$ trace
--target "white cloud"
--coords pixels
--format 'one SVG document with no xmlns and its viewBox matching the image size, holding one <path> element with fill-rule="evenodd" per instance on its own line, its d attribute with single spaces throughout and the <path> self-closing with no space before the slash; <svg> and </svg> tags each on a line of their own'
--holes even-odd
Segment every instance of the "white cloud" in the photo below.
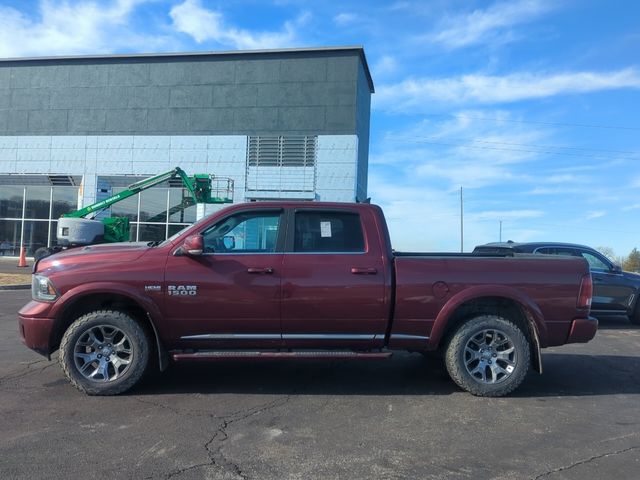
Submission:
<svg viewBox="0 0 640 480">
<path fill-rule="evenodd" d="M 518 24 L 530 22 L 551 10 L 552 6 L 550 2 L 533 0 L 520 0 L 496 3 L 484 10 L 477 9 L 470 13 L 446 18 L 442 23 L 438 32 L 428 35 L 426 39 L 441 44 L 448 48 L 454 49 L 491 41 L 504 42 L 509 35 L 508 28 Z"/>
<path fill-rule="evenodd" d="M 357 15 L 350 13 L 341 13 L 333 17 L 333 22 L 340 26 L 345 26 L 353 23 L 358 19 Z"/>
<path fill-rule="evenodd" d="M 380 58 L 374 65 L 372 70 L 374 78 L 381 76 L 394 74 L 398 68 L 398 64 L 397 60 L 393 56 L 385 55 Z"/>
<path fill-rule="evenodd" d="M 58 55 L 92 53 L 109 53 L 115 51 L 153 51 L 166 48 L 174 44 L 168 37 L 135 33 L 128 23 L 131 15 L 139 4 L 144 3 L 149 0 L 118 0 L 110 2 L 99 2 L 83 1 L 72 4 L 66 1 L 56 0 L 43 0 L 39 3 L 38 16 L 31 17 L 14 8 L 0 6 L 0 57 L 6 58 L 24 56 Z"/>
<path fill-rule="evenodd" d="M 281 31 L 271 32 L 253 32 L 228 25 L 220 12 L 203 7 L 200 0 L 187 0 L 182 3 L 173 7 L 170 12 L 174 28 L 178 31 L 190 35 L 198 44 L 210 41 L 237 49 L 262 49 L 294 46 L 298 42 L 297 33 L 297 28 L 305 23 L 309 18 L 309 14 L 303 14 L 294 21 L 286 21 Z"/>
<path fill-rule="evenodd" d="M 546 214 L 542 211 L 538 210 L 523 209 L 525 210 L 515 210 L 493 211 L 486 211 L 473 214 L 473 217 L 478 220 L 514 220 L 536 218 L 542 217 Z"/>
<path fill-rule="evenodd" d="M 589 181 L 588 177 L 584 176 L 580 176 L 566 173 L 567 174 L 556 174 L 552 175 L 545 179 L 547 183 L 556 184 L 567 184 L 584 183 Z"/>
<path fill-rule="evenodd" d="M 585 217 L 588 220 L 594 219 L 602 217 L 606 215 L 606 212 L 602 210 L 598 210 L 594 211 L 588 211 Z"/>
<path fill-rule="evenodd" d="M 548 136 L 547 128 L 533 128 L 509 121 L 515 118 L 504 111 L 487 112 L 465 111 L 443 120 L 424 120 L 396 131 L 387 132 L 380 140 L 380 145 L 372 150 L 378 153 L 372 155 L 370 161 L 371 165 L 385 165 L 405 169 L 412 180 L 443 184 L 447 192 L 461 187 L 468 188 L 477 188 L 493 185 L 505 185 L 517 183 L 531 184 L 536 178 L 532 169 L 526 167 L 527 163 L 540 158 L 540 154 L 532 150 L 500 147 L 504 145 L 535 143 L 542 142 Z"/>
<path fill-rule="evenodd" d="M 640 89 L 640 75 L 633 67 L 621 70 L 609 72 L 581 72 L 559 73 L 547 75 L 527 72 L 510 74 L 503 76 L 491 76 L 479 74 L 472 74 L 449 78 L 433 79 L 426 78 L 408 79 L 396 84 L 380 85 L 374 99 L 374 107 L 396 111 L 410 111 L 414 112 L 433 107 L 434 103 L 444 103 L 456 105 L 467 104 L 492 104 L 507 103 L 566 94 L 574 94 L 626 88 Z"/>
</svg>

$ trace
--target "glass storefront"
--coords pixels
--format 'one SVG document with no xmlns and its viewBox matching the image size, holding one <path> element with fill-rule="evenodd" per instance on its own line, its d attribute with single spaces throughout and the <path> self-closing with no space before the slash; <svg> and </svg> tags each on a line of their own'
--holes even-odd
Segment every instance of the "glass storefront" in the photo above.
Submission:
<svg viewBox="0 0 640 480">
<path fill-rule="evenodd" d="M 21 245 L 25 247 L 27 256 L 32 256 L 38 248 L 57 245 L 56 228 L 58 219 L 61 215 L 78 209 L 78 186 L 25 185 L 9 185 L 4 182 L 0 186 L 0 256 L 19 256 Z M 160 187 L 156 186 L 115 204 L 102 215 L 128 217 L 130 222 L 130 241 L 161 241 L 194 222 L 196 218 L 196 206 L 183 203 L 184 198 L 190 198 L 188 192 L 182 188 Z M 122 191 L 127 187 L 111 187 L 104 198 Z"/>
<path fill-rule="evenodd" d="M 20 254 L 20 247 L 24 245 L 27 256 L 32 256 L 38 248 L 57 244 L 56 231 L 57 219 L 63 214 L 77 209 L 78 186 L 49 186 L 35 185 L 19 186 L 2 184 L 0 188 L 0 256 L 16 256 Z"/>
<path fill-rule="evenodd" d="M 188 191 L 181 188 L 165 188 L 156 186 L 137 195 L 120 202 L 112 206 L 111 216 L 119 216 L 128 217 L 130 222 L 130 241 L 161 241 L 196 221 L 196 205 L 184 207 L 183 198 L 190 198 Z M 112 192 L 115 194 L 125 190 L 125 187 L 113 187 Z"/>
</svg>

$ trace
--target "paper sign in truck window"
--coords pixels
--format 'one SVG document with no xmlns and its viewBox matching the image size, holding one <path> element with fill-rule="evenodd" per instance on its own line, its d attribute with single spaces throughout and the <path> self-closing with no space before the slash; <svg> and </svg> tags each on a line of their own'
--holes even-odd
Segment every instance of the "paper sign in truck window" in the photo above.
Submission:
<svg viewBox="0 0 640 480">
<path fill-rule="evenodd" d="M 332 235 L 331 226 L 331 222 L 329 221 L 321 221 L 320 223 L 321 237 L 325 238 L 327 237 L 331 237 Z"/>
</svg>

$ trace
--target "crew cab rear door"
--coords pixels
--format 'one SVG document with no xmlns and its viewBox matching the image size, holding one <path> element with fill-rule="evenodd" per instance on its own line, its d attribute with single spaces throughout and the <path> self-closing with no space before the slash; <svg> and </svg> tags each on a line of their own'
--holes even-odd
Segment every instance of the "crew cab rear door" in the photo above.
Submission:
<svg viewBox="0 0 640 480">
<path fill-rule="evenodd" d="M 385 273 L 382 254 L 376 235 L 365 235 L 362 215 L 372 214 L 366 210 L 309 208 L 289 210 L 287 240 L 283 261 L 282 316 L 282 332 L 284 345 L 294 348 L 320 348 L 324 347 L 367 348 L 383 345 L 390 310 L 385 296 Z"/>
<path fill-rule="evenodd" d="M 283 228 L 283 209 L 254 208 L 235 212 L 206 227 L 200 232 L 204 238 L 204 253 L 199 256 L 169 256 L 165 276 L 165 309 L 173 340 L 184 348 L 245 348 L 255 346 L 268 346 L 277 347 L 281 346 L 280 321 Z"/>
</svg>

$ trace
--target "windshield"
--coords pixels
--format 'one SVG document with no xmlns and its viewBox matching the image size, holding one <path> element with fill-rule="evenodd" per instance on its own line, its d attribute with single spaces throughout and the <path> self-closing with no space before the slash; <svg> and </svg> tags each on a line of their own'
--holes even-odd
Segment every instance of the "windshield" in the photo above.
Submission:
<svg viewBox="0 0 640 480">
<path fill-rule="evenodd" d="M 182 229 L 173 235 L 162 242 L 157 245 L 159 246 L 163 246 L 173 242 L 176 239 L 181 235 L 188 229 L 195 225 L 197 225 L 208 219 L 209 215 L 208 215 L 204 217 L 203 217 L 195 222 L 194 224 L 186 226 Z"/>
</svg>

